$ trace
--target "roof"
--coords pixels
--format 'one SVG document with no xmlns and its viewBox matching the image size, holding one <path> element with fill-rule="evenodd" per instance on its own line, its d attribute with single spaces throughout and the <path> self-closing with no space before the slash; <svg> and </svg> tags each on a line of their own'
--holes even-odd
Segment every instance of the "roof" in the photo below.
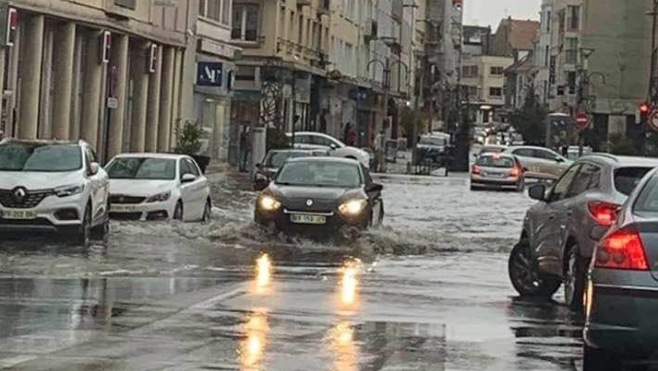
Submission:
<svg viewBox="0 0 658 371">
<path fill-rule="evenodd" d="M 181 154 L 161 153 L 121 153 L 123 154 L 116 155 L 115 158 L 139 157 L 161 159 L 172 159 L 189 158 L 189 156 Z"/>
<path fill-rule="evenodd" d="M 7 138 L 0 141 L 0 143 L 12 143 L 35 144 L 40 144 L 45 145 L 49 144 L 68 145 L 73 145 L 88 144 L 82 140 L 77 141 L 63 140 L 57 140 L 35 139 L 23 139 Z"/>
<path fill-rule="evenodd" d="M 312 162 L 333 163 L 339 163 L 357 165 L 361 164 L 357 160 L 345 158 L 331 157 L 304 157 L 300 158 L 290 159 L 289 158 L 288 163 L 303 162 Z"/>
<path fill-rule="evenodd" d="M 540 28 L 540 22 L 528 20 L 516 20 L 509 18 L 502 20 L 496 32 L 496 37 L 505 37 L 509 46 L 513 50 L 533 50 L 534 48 L 533 42 L 535 39 Z"/>
<path fill-rule="evenodd" d="M 654 158 L 634 156 L 619 156 L 606 153 L 596 153 L 588 155 L 579 158 L 585 160 L 589 159 L 593 160 L 597 160 L 603 162 L 613 162 L 620 166 L 627 167 L 658 167 L 658 158 Z"/>
</svg>

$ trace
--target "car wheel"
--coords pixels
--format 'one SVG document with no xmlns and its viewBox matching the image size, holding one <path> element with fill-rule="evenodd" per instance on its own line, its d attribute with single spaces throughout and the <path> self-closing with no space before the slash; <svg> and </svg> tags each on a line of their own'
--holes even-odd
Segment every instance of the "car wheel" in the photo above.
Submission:
<svg viewBox="0 0 658 371">
<path fill-rule="evenodd" d="M 89 204 L 88 204 L 85 209 L 81 226 L 80 227 L 74 238 L 75 244 L 84 247 L 88 247 L 89 243 L 91 231 L 91 208 Z"/>
<path fill-rule="evenodd" d="M 561 282 L 559 279 L 548 276 L 543 276 L 539 274 L 529 253 L 530 249 L 526 241 L 522 241 L 515 245 L 510 254 L 508 265 L 508 272 L 511 283 L 517 292 L 522 296 L 536 296 L 549 298 L 559 289 Z"/>
<path fill-rule="evenodd" d="M 522 179 L 518 181 L 517 186 L 517 192 L 523 192 L 525 188 L 525 181 Z"/>
<path fill-rule="evenodd" d="M 211 219 L 212 215 L 212 208 L 211 201 L 209 200 L 207 200 L 204 206 L 204 210 L 202 218 L 202 222 L 207 222 Z"/>
<path fill-rule="evenodd" d="M 184 214 L 184 210 L 182 201 L 179 200 L 176 205 L 173 216 L 173 220 L 179 221 L 183 221 Z"/>
<path fill-rule="evenodd" d="M 595 348 L 585 345 L 584 348 L 583 371 L 616 371 L 621 369 L 621 358 L 617 355 L 609 351 Z"/>
<path fill-rule="evenodd" d="M 570 246 L 565 260 L 564 275 L 564 291 L 566 304 L 572 311 L 581 312 L 583 309 L 583 300 L 585 281 L 585 263 L 582 257 L 580 256 L 578 246 L 574 244 Z"/>
</svg>

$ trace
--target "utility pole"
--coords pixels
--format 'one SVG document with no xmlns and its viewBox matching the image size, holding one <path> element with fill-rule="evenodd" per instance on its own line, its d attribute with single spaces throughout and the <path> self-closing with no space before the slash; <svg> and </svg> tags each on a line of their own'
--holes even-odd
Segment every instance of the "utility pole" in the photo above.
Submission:
<svg viewBox="0 0 658 371">
<path fill-rule="evenodd" d="M 423 54 L 420 59 L 420 73 L 419 78 L 418 93 L 415 97 L 414 106 L 414 119 L 412 123 L 410 132 L 407 139 L 409 149 L 415 150 L 417 143 L 418 129 L 420 117 L 420 103 L 423 98 L 424 78 L 425 64 L 426 58 Z"/>
</svg>

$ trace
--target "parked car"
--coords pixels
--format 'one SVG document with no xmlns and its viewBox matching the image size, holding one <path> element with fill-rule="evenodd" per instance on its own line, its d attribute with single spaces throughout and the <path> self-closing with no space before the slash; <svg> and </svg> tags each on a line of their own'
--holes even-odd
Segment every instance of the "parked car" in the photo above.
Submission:
<svg viewBox="0 0 658 371">
<path fill-rule="evenodd" d="M 658 290 L 658 272 L 656 268 L 658 259 L 658 171 L 653 169 L 641 182 L 620 211 L 617 220 L 596 247 L 594 258 L 590 268 L 586 292 L 586 322 L 584 332 L 584 371 L 610 371 L 623 369 L 621 364 L 627 361 L 642 363 L 649 361 L 650 356 L 655 365 L 655 352 L 658 341 L 658 318 L 654 315 L 658 309 L 656 294 Z"/>
<path fill-rule="evenodd" d="M 573 310 L 581 310 L 587 267 L 593 255 L 595 245 L 615 220 L 620 207 L 645 174 L 658 165 L 658 160 L 645 158 L 607 155 L 602 154 L 583 157 L 574 163 L 562 176 L 548 192 L 543 184 L 532 185 L 529 190 L 530 198 L 540 201 L 528 210 L 525 217 L 520 241 L 511 252 L 509 263 L 509 275 L 515 289 L 523 296 L 552 296 L 564 281 L 565 301 Z"/>
<path fill-rule="evenodd" d="M 83 141 L 74 142 L 58 141 L 5 139 L 0 142 L 0 230 L 5 231 L 23 230 L 34 231 L 59 232 L 72 235 L 76 243 L 86 246 L 91 237 L 105 238 L 109 231 L 108 207 L 109 203 L 109 183 L 107 174 L 98 164 L 96 154 L 89 144 Z"/>
<path fill-rule="evenodd" d="M 430 134 L 421 136 L 420 140 L 417 145 L 417 148 L 421 157 L 421 158 L 428 159 L 438 163 L 440 158 L 445 155 L 450 145 L 450 136 L 446 134 L 444 135 L 436 135 Z"/>
<path fill-rule="evenodd" d="M 384 203 L 381 196 L 383 186 L 373 182 L 368 169 L 357 161 L 347 159 L 309 157 L 288 160 L 277 174 L 273 182 L 259 194 L 255 206 L 255 223 L 288 232 L 309 234 L 316 236 L 363 229 L 381 224 L 384 217 Z"/>
<path fill-rule="evenodd" d="M 580 154 L 579 146 L 569 146 L 567 150 L 567 157 L 571 160 L 575 160 L 579 158 L 579 152 Z M 592 147 L 586 146 L 584 147 L 583 148 L 583 155 L 589 155 L 593 153 Z"/>
<path fill-rule="evenodd" d="M 470 190 L 489 189 L 512 189 L 520 192 L 524 190 L 525 186 L 524 169 L 518 160 L 514 156 L 500 153 L 486 153 L 477 159 L 476 163 L 471 167 L 470 184 Z"/>
<path fill-rule="evenodd" d="M 330 151 L 330 155 L 334 157 L 339 157 L 357 160 L 366 167 L 370 167 L 370 155 L 366 152 L 360 149 L 346 145 L 337 139 L 326 134 L 315 132 L 296 132 L 294 135 L 295 148 L 300 149 L 325 149 Z M 288 133 L 288 137 L 292 137 L 292 133 Z"/>
<path fill-rule="evenodd" d="M 207 221 L 211 215 L 212 205 L 208 180 L 202 173 L 199 167 L 191 157 L 185 155 L 165 154 L 144 154 L 122 154 L 113 158 L 106 168 L 110 178 L 110 198 L 111 202 L 110 213 L 111 218 L 126 220 L 154 220 L 173 219 L 183 221 Z"/>
<path fill-rule="evenodd" d="M 503 152 L 507 148 L 506 146 L 498 145 L 485 145 L 483 146 L 482 146 L 476 157 L 482 156 L 483 154 L 492 153 L 499 153 Z"/>
<path fill-rule="evenodd" d="M 325 156 L 330 156 L 327 150 L 302 150 L 281 149 L 277 150 L 269 150 L 262 162 L 255 165 L 255 170 L 252 177 L 252 181 L 254 190 L 259 191 L 265 188 L 274 177 L 282 165 L 289 159 L 302 157 Z"/>
<path fill-rule="evenodd" d="M 547 180 L 557 180 L 565 170 L 570 167 L 573 162 L 547 148 L 531 146 L 512 146 L 507 148 L 503 152 L 516 156 L 524 167 L 528 169 L 526 174 L 526 178 L 542 179 Z"/>
</svg>

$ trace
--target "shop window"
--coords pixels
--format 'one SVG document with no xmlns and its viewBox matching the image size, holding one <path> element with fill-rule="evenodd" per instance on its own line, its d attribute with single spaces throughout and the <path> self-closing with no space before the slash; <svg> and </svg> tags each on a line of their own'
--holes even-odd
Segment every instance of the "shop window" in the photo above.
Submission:
<svg viewBox="0 0 658 371">
<path fill-rule="evenodd" d="M 258 41 L 259 33 L 260 16 L 259 14 L 260 10 L 259 5 L 247 4 L 233 4 L 233 18 L 232 39 L 246 41 L 251 41 L 253 42 Z"/>
</svg>

